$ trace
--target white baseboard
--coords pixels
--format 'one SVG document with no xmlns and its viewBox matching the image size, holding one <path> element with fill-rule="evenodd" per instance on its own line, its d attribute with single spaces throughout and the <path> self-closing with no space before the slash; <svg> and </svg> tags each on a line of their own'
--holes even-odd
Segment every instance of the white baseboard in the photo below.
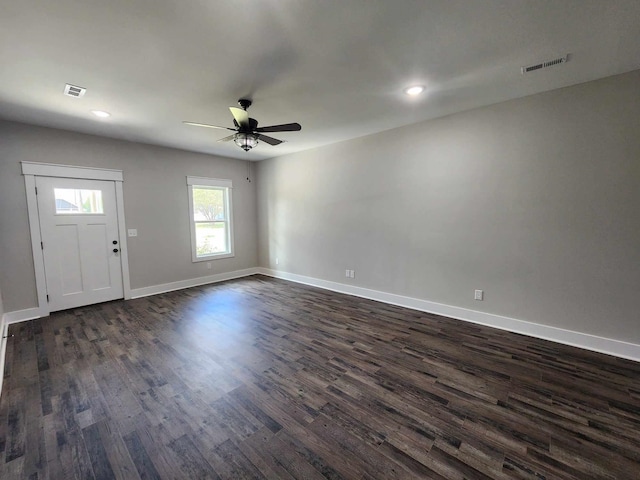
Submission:
<svg viewBox="0 0 640 480">
<path fill-rule="evenodd" d="M 33 307 L 35 308 L 31 308 L 9 312 L 6 312 L 3 317 L 6 325 L 17 323 L 34 319 L 39 318 L 43 316 L 41 310 L 37 307 Z"/>
<path fill-rule="evenodd" d="M 202 277 L 163 284 L 140 288 L 131 290 L 131 298 L 133 299 L 182 289 L 197 286 L 229 280 L 253 275 L 259 272 L 257 268 L 246 269 L 223 273 Z"/>
<path fill-rule="evenodd" d="M 453 318 L 559 343 L 611 355 L 636 361 L 640 361 L 640 345 L 588 334 L 520 320 L 488 313 L 438 303 L 335 282 L 259 267 L 258 273 L 273 277 L 292 281 L 346 294 L 369 299 Z"/>
<path fill-rule="evenodd" d="M 0 318 L 0 394 L 1 396 L 4 373 L 5 361 L 7 341 L 6 335 L 7 336 L 8 325 L 5 319 L 5 315 L 1 315 Z"/>
</svg>

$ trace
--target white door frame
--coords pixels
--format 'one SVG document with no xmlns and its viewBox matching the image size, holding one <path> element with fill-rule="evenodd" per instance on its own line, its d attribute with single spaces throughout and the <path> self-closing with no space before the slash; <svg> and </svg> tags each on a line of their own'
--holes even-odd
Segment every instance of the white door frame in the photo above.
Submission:
<svg viewBox="0 0 640 480">
<path fill-rule="evenodd" d="M 41 176 L 114 181 L 116 193 L 116 209 L 120 242 L 123 287 L 124 299 L 131 299 L 131 293 L 128 259 L 128 251 L 126 241 L 126 231 L 124 211 L 123 184 L 123 174 L 121 170 L 51 164 L 22 161 L 22 173 L 25 179 L 25 183 L 34 267 L 35 273 L 39 315 L 42 317 L 50 315 L 50 310 L 48 305 L 44 264 L 44 257 L 41 245 L 41 235 L 36 193 L 35 176 Z"/>
</svg>

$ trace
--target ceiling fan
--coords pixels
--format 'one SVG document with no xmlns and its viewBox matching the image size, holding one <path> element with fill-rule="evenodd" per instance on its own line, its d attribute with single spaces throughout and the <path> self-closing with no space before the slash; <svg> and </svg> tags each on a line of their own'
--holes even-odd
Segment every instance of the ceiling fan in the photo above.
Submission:
<svg viewBox="0 0 640 480">
<path fill-rule="evenodd" d="M 235 107 L 229 107 L 234 119 L 235 128 L 225 127 L 187 121 L 183 121 L 184 124 L 201 127 L 230 130 L 237 132 L 233 134 L 218 140 L 218 142 L 226 142 L 232 140 L 240 147 L 247 152 L 258 144 L 258 139 L 274 146 L 284 142 L 283 141 L 263 134 L 264 133 L 295 131 L 301 131 L 301 125 L 297 123 L 292 123 L 262 127 L 258 127 L 258 121 L 248 116 L 247 109 L 251 106 L 252 101 L 248 99 L 241 99 L 237 101 L 241 108 Z"/>
</svg>

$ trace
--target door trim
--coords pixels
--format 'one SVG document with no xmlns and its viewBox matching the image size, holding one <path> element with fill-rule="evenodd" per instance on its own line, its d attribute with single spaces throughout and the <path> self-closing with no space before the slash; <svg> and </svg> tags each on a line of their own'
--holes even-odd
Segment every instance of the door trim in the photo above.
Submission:
<svg viewBox="0 0 640 480">
<path fill-rule="evenodd" d="M 21 162 L 25 183 L 30 231 L 38 302 L 38 312 L 41 317 L 48 316 L 50 312 L 47 297 L 43 252 L 40 245 L 41 237 L 36 193 L 35 176 L 41 176 L 114 181 L 116 194 L 116 210 L 120 240 L 121 253 L 120 257 L 121 261 L 124 299 L 131 299 L 131 292 L 125 218 L 124 214 L 123 179 L 123 174 L 120 170 L 30 162 Z"/>
<path fill-rule="evenodd" d="M 41 163 L 22 161 L 22 174 L 28 175 L 85 179 L 100 180 L 123 181 L 123 175 L 121 170 L 75 166 Z"/>
</svg>

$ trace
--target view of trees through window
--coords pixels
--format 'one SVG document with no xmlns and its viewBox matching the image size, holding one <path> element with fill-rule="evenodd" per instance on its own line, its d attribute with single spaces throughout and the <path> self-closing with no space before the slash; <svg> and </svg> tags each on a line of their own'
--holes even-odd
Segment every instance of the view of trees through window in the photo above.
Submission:
<svg viewBox="0 0 640 480">
<path fill-rule="evenodd" d="M 224 220 L 225 211 L 224 200 L 224 190 L 220 188 L 193 187 L 194 216 L 194 221 L 205 221 Z"/>
<path fill-rule="evenodd" d="M 193 211 L 196 235 L 196 249 L 198 257 L 228 252 L 229 250 L 229 238 L 227 224 L 227 188 L 193 186 Z"/>
</svg>

